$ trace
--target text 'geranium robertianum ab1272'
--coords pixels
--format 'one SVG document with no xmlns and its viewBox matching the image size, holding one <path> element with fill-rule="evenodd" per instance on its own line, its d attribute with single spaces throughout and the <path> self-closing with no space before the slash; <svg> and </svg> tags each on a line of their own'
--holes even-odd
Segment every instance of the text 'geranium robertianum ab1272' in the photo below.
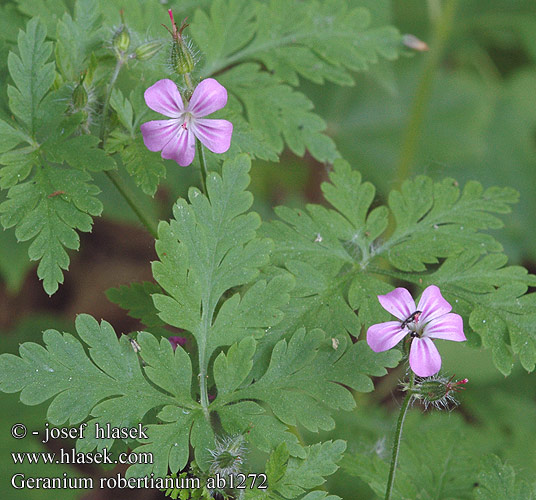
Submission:
<svg viewBox="0 0 536 500">
<path fill-rule="evenodd" d="M 453 308 L 442 296 L 438 286 L 432 285 L 424 290 L 417 306 L 408 290 L 404 288 L 398 288 L 385 295 L 378 295 L 381 306 L 400 320 L 385 322 L 373 325 L 367 330 L 367 342 L 373 351 L 380 352 L 390 349 L 396 345 L 408 334 L 411 338 L 411 343 L 409 357 L 409 364 L 414 373 L 421 377 L 427 377 L 435 374 L 441 369 L 441 357 L 431 338 L 461 342 L 467 340 L 463 331 L 463 321 L 460 315 L 450 312 Z"/>
</svg>

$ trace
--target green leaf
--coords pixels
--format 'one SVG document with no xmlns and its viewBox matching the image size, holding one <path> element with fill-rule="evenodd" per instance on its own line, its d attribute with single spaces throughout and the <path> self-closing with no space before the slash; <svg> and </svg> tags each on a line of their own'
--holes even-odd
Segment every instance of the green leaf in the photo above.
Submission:
<svg viewBox="0 0 536 500">
<path fill-rule="evenodd" d="M 234 152 L 241 151 L 249 152 L 259 158 L 270 159 L 281 154 L 285 143 L 296 155 L 303 156 L 307 148 L 313 157 L 322 162 L 333 161 L 338 155 L 334 142 L 324 134 L 326 123 L 313 112 L 310 100 L 287 85 L 297 86 L 301 76 L 319 84 L 327 80 L 346 85 L 354 83 L 349 71 L 362 70 L 377 62 L 379 56 L 394 60 L 398 55 L 401 39 L 397 30 L 391 27 L 370 28 L 370 14 L 365 8 L 349 8 L 344 0 L 290 2 L 275 0 L 263 3 L 253 3 L 246 0 L 216 0 L 211 4 L 209 14 L 198 9 L 191 28 L 194 39 L 205 55 L 204 66 L 199 70 L 201 78 L 217 74 L 219 79 L 237 99 L 231 99 L 223 116 L 231 120 L 232 115 L 244 114 L 255 135 L 249 133 L 244 137 L 241 126 L 236 131 L 242 133 L 234 138 Z"/>
<path fill-rule="evenodd" d="M 212 75 L 231 65 L 252 60 L 261 62 L 281 80 L 297 85 L 299 75 L 320 84 L 327 80 L 342 84 L 353 83 L 348 71 L 362 70 L 378 60 L 378 55 L 392 60 L 398 56 L 401 38 L 397 30 L 391 27 L 370 28 L 370 14 L 365 8 L 349 8 L 344 0 L 289 2 L 278 0 L 255 4 L 244 0 L 218 0 L 212 3 L 209 17 L 201 11 L 197 11 L 192 28 L 192 34 L 206 55 L 205 66 L 202 71 L 203 76 Z"/>
<path fill-rule="evenodd" d="M 43 338 L 47 348 L 34 343 L 25 343 L 20 348 L 20 357 L 9 354 L 0 355 L 1 391 L 10 393 L 21 391 L 21 400 L 24 404 L 33 405 L 52 399 L 46 416 L 52 425 L 77 424 L 91 416 L 84 439 L 77 441 L 77 450 L 84 452 L 112 446 L 114 439 L 96 439 L 94 429 L 96 422 L 102 427 L 109 423 L 113 427 L 132 427 L 138 424 L 150 410 L 163 407 L 162 419 L 167 422 L 166 407 L 179 411 L 184 419 L 179 424 L 187 425 L 188 419 L 202 415 L 190 394 L 192 371 L 188 355 L 178 346 L 175 351 L 167 339 L 158 340 L 148 333 L 140 333 L 137 340 L 141 348 L 140 353 L 144 361 L 144 376 L 138 356 L 125 335 L 118 339 L 112 327 L 104 320 L 100 325 L 90 315 L 78 315 L 76 322 L 76 330 L 83 342 L 89 346 L 89 358 L 80 342 L 70 334 L 61 334 L 55 330 L 46 331 Z M 155 451 L 155 463 L 144 467 L 150 473 L 152 469 L 163 477 L 167 472 L 169 464 L 173 472 L 185 466 L 188 455 L 188 430 L 181 426 L 172 439 L 166 434 L 167 454 L 160 443 Z M 149 444 L 142 447 L 144 451 L 159 432 L 169 429 L 166 425 L 148 426 Z M 174 439 L 180 439 L 184 446 L 169 453 L 170 447 L 174 447 Z"/>
<path fill-rule="evenodd" d="M 390 316 L 379 304 L 377 296 L 388 292 L 393 288 L 379 278 L 389 276 L 415 285 L 420 289 L 432 284 L 438 285 L 455 310 L 466 318 L 466 334 L 474 345 L 479 339 L 468 329 L 467 324 L 482 338 L 483 345 L 492 349 L 496 365 L 505 375 L 511 371 L 514 353 L 518 355 L 523 368 L 533 371 L 536 361 L 536 339 L 532 327 L 536 318 L 535 294 L 526 294 L 528 287 L 536 285 L 536 278 L 519 266 L 505 267 L 507 259 L 500 244 L 484 230 L 502 227 L 502 221 L 495 215 L 507 213 L 518 194 L 509 188 L 490 188 L 485 190 L 477 182 L 469 182 L 462 190 L 450 179 L 437 183 L 421 176 L 404 183 L 401 192 L 393 191 L 389 197 L 389 208 L 380 206 L 370 210 L 375 196 L 374 186 L 361 182 L 360 173 L 351 170 L 346 162 L 337 160 L 329 182 L 322 185 L 324 196 L 334 209 L 329 209 L 319 205 L 307 205 L 307 211 L 282 207 L 275 210 L 280 220 L 263 225 L 263 233 L 276 242 L 272 262 L 278 267 L 267 270 L 269 274 L 276 274 L 284 267 L 296 277 L 296 283 L 284 320 L 275 327 L 272 342 L 261 356 L 266 364 L 269 350 L 281 334 L 302 326 L 323 328 L 337 338 L 348 333 L 358 338 L 362 327 L 389 320 Z M 390 211 L 397 225 L 390 236 L 385 236 Z"/>
<path fill-rule="evenodd" d="M 335 410 L 351 410 L 355 405 L 354 399 L 345 386 L 364 393 L 374 388 L 369 377 L 373 375 L 380 376 L 386 373 L 384 366 L 394 366 L 401 356 L 395 351 L 382 354 L 378 359 L 363 342 L 347 345 L 345 337 L 336 345 L 319 330 L 313 330 L 307 334 L 303 329 L 298 331 L 287 341 L 282 339 L 274 347 L 268 368 L 262 375 L 250 375 L 255 354 L 255 339 L 246 336 L 239 344 L 233 345 L 226 354 L 220 352 L 214 364 L 214 377 L 217 389 L 217 397 L 211 406 L 218 414 L 224 429 L 230 434 L 248 432 L 250 443 L 264 451 L 268 451 L 284 441 L 291 455 L 303 458 L 303 450 L 297 444 L 295 436 L 288 434 L 281 423 L 294 426 L 300 424 L 312 431 L 320 429 L 331 429 L 335 426 L 332 416 Z M 266 413 L 261 404 L 269 406 L 274 416 Z"/>
<path fill-rule="evenodd" d="M 482 458 L 481 463 L 481 469 L 478 479 L 478 485 L 475 489 L 474 494 L 474 500 L 530 500 L 536 498 L 536 489 L 521 479 L 516 480 L 516 475 L 514 469 L 509 465 L 503 464 L 501 460 L 495 455 L 489 455 Z"/>
<path fill-rule="evenodd" d="M 246 63 L 238 66 L 224 73 L 219 77 L 219 81 L 234 94 L 238 100 L 231 101 L 229 105 L 231 114 L 239 112 L 245 114 L 251 126 L 257 133 L 262 134 L 262 140 L 272 149 L 270 155 L 282 153 L 285 142 L 296 155 L 303 156 L 307 148 L 318 161 L 333 161 L 337 154 L 336 148 L 332 140 L 322 133 L 326 130 L 326 123 L 318 116 L 312 112 L 313 104 L 308 98 L 288 85 L 282 84 L 265 72 L 260 71 L 260 65 L 253 63 Z M 260 152 L 256 149 L 252 153 L 263 158 L 267 153 Z"/>
<path fill-rule="evenodd" d="M 12 149 L 19 144 L 24 140 L 24 135 L 19 131 L 13 127 L 3 120 L 0 120 L 0 153 L 4 153 Z"/>
<path fill-rule="evenodd" d="M 3 455 L 11 457 L 10 453 L 40 453 L 49 451 L 44 443 L 44 427 L 45 421 L 44 414 L 46 410 L 43 405 L 31 406 L 22 405 L 19 400 L 18 395 L 0 393 L 0 402 L 2 409 L 2 416 L 0 420 L 0 450 Z M 52 316 L 25 317 L 9 331 L 3 330 L 0 335 L 0 352 L 5 353 L 16 354 L 22 343 L 35 339 L 36 333 L 53 326 L 57 328 L 63 328 L 65 324 Z M 1 484 L 3 488 L 11 488 L 11 478 L 16 474 L 23 474 L 27 477 L 62 477 L 63 473 L 67 473 L 69 477 L 79 478 L 85 474 L 77 470 L 74 464 L 43 463 L 40 459 L 39 463 L 15 463 L 10 459 L 4 463 Z M 57 500 L 57 492 L 53 489 L 36 489 L 25 490 L 24 497 L 28 500 Z M 30 435 L 21 440 L 13 440 L 10 430 L 13 424 L 22 421 L 27 428 L 39 432 L 39 436 Z M 66 489 L 64 496 L 65 500 L 74 500 L 85 492 L 81 489 Z M 0 243 L 0 253 L 2 248 Z"/>
<path fill-rule="evenodd" d="M 112 302 L 129 311 L 128 315 L 139 320 L 145 325 L 149 327 L 156 327 L 164 325 L 163 321 L 158 316 L 158 312 L 153 303 L 152 298 L 152 294 L 161 293 L 162 289 L 156 284 L 149 282 L 142 283 L 133 283 L 129 286 L 123 285 L 117 288 L 111 288 L 106 291 L 107 298 Z"/>
<path fill-rule="evenodd" d="M 327 492 L 319 491 L 313 491 L 302 497 L 305 492 L 322 485 L 325 481 L 325 477 L 334 473 L 338 468 L 338 464 L 346 447 L 346 443 L 341 440 L 335 440 L 304 447 L 305 456 L 301 458 L 289 457 L 288 451 L 284 443 L 280 444 L 271 454 L 266 465 L 266 469 L 268 489 L 250 493 L 253 495 L 245 498 L 267 498 L 276 500 L 301 498 L 309 500 L 340 500 L 338 496 L 327 496 Z"/>
<path fill-rule="evenodd" d="M 36 173 L 33 179 L 13 187 L 8 191 L 8 199 L 0 204 L 0 221 L 5 228 L 16 227 L 15 235 L 19 241 L 34 240 L 27 251 L 31 260 L 40 260 L 37 272 L 48 295 L 56 292 L 59 283 L 63 282 L 63 270 L 68 269 L 69 259 L 66 249 L 79 249 L 79 238 L 76 230 L 87 232 L 91 230 L 93 216 L 101 215 L 102 205 L 95 196 L 100 190 L 88 182 L 91 178 L 88 174 L 75 170 L 54 168 L 43 165 Z"/>
<path fill-rule="evenodd" d="M 37 128 L 37 122 L 40 117 L 40 105 L 45 95 L 51 87 L 54 80 L 54 62 L 47 62 L 52 52 L 52 43 L 45 42 L 46 30 L 37 17 L 33 19 L 26 25 L 26 32 L 20 31 L 18 38 L 18 46 L 19 56 L 11 51 L 8 58 L 8 68 L 16 87 L 8 86 L 9 105 L 13 113 L 26 127 L 30 135 L 34 135 Z"/>
<path fill-rule="evenodd" d="M 472 451 L 470 437 L 459 416 L 436 413 L 424 418 L 416 412 L 409 412 L 404 428 L 404 437 L 402 441 L 392 497 L 395 500 L 422 498 L 439 500 L 449 498 L 460 500 L 472 498 L 473 485 L 475 481 Z M 374 452 L 346 455 L 341 466 L 345 471 L 364 480 L 379 497 L 384 497 L 389 469 L 389 457 L 381 458 Z"/>
<path fill-rule="evenodd" d="M 80 337 L 90 348 L 90 359 L 86 354 L 81 343 L 68 333 L 62 334 L 55 330 L 47 330 L 43 337 L 46 348 L 34 343 L 26 343 L 20 346 L 20 358 L 7 353 L 0 357 L 0 370 L 3 374 L 2 391 L 10 393 L 21 391 L 21 400 L 24 404 L 35 405 L 53 398 L 47 416 L 52 425 L 60 425 L 67 422 L 72 425 L 80 423 L 89 415 L 100 415 L 100 411 L 107 409 L 107 422 L 136 424 L 153 407 L 173 402 L 173 398 L 156 390 L 143 377 L 137 356 L 127 338 L 118 339 L 111 325 L 104 321 L 100 325 L 90 315 L 78 315 L 75 326 Z"/>
<path fill-rule="evenodd" d="M 71 166 L 78 169 L 96 172 L 110 170 L 116 168 L 115 160 L 99 147 L 100 141 L 98 137 L 90 135 L 77 135 L 69 138 L 61 136 L 52 137 L 44 144 L 42 150 L 46 153 L 49 160 L 60 163 L 64 161 Z"/>
<path fill-rule="evenodd" d="M 467 183 L 461 193 L 453 179 L 446 179 L 439 183 L 433 183 L 429 178 L 419 176 L 413 180 L 404 182 L 401 191 L 393 191 L 389 197 L 389 206 L 396 220 L 397 228 L 389 240 L 378 249 L 376 253 L 385 255 L 394 266 L 405 271 L 424 271 L 427 264 L 437 263 L 439 258 L 455 255 L 468 248 L 479 249 L 482 254 L 501 251 L 502 247 L 492 236 L 479 232 L 485 229 L 495 229 L 503 227 L 502 221 L 492 214 L 496 213 L 503 214 L 510 212 L 510 205 L 518 201 L 519 194 L 511 188 L 490 188 L 485 191 L 479 183 L 474 181 Z"/>
<path fill-rule="evenodd" d="M 148 150 L 145 146 L 141 137 L 139 137 L 134 141 L 127 145 L 121 152 L 121 158 L 127 171 L 134 179 L 136 183 L 143 191 L 146 195 L 154 196 L 158 187 L 160 180 L 166 176 L 166 171 L 163 160 L 158 156 Z"/>
<path fill-rule="evenodd" d="M 193 187 L 189 191 L 190 204 L 180 198 L 173 208 L 174 219 L 169 223 L 160 223 L 159 236 L 156 246 L 160 261 L 153 263 L 153 273 L 155 278 L 168 295 L 154 295 L 154 301 L 161 317 L 166 323 L 190 331 L 194 336 L 206 362 L 217 347 L 234 343 L 247 333 L 260 333 L 280 319 L 277 309 L 288 299 L 286 292 L 291 285 L 288 278 L 273 284 L 262 282 L 258 283 L 242 296 L 233 294 L 221 307 L 216 315 L 216 307 L 225 292 L 230 289 L 250 282 L 259 274 L 258 268 L 266 263 L 272 246 L 269 240 L 255 238 L 255 232 L 261 223 L 258 215 L 252 212 L 244 213 L 251 205 L 253 196 L 245 190 L 249 181 L 250 162 L 247 156 L 241 155 L 224 163 L 222 178 L 211 172 L 207 178 L 208 199 Z M 272 302 L 266 301 L 260 306 L 259 297 L 266 287 L 271 290 Z M 276 285 L 280 287 L 277 296 L 275 292 Z"/>
<path fill-rule="evenodd" d="M 39 164 L 39 157 L 37 152 L 31 147 L 26 147 L 6 152 L 0 155 L 0 162 L 3 166 L 0 170 L 0 188 L 5 189 L 10 188 L 23 181 L 29 176 L 32 171 L 33 167 Z"/>
<path fill-rule="evenodd" d="M 16 0 L 19 10 L 30 17 L 39 17 L 45 24 L 48 32 L 52 34 L 56 32 L 56 26 L 58 21 L 64 13 L 68 11 L 68 8 L 64 0 Z"/>
<path fill-rule="evenodd" d="M 102 45 L 105 32 L 102 26 L 100 17 L 99 4 L 97 0 L 77 0 L 74 9 L 74 19 L 66 12 L 57 25 L 56 59 L 59 71 L 67 81 L 76 81 L 80 78 L 81 74 L 87 67 L 87 61 L 91 53 Z"/>
<path fill-rule="evenodd" d="M 144 144 L 137 125 L 145 112 L 137 108 L 135 114 L 131 100 L 127 99 L 117 88 L 113 90 L 110 102 L 111 106 L 114 110 L 121 125 L 126 129 L 126 133 L 118 128 L 113 131 L 107 144 L 107 151 L 112 152 L 119 151 L 126 169 L 143 192 L 151 196 L 155 194 L 161 178 L 166 176 L 165 164 L 161 157 L 148 150 Z"/>
</svg>

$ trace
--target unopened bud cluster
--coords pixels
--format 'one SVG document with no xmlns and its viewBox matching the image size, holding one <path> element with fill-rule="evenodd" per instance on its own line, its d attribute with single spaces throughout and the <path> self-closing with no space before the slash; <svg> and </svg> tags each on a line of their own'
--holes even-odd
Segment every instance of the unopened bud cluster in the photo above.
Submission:
<svg viewBox="0 0 536 500">
<path fill-rule="evenodd" d="M 118 61 L 124 62 L 129 59 L 135 59 L 141 61 L 147 61 L 156 55 L 162 47 L 162 41 L 158 40 L 151 40 L 136 46 L 132 51 L 133 41 L 136 38 L 125 23 L 123 12 L 121 10 L 121 24 L 114 31 L 111 42 L 112 50 L 113 50 Z"/>
<path fill-rule="evenodd" d="M 448 378 L 438 375 L 426 378 L 418 379 L 411 389 L 408 384 L 403 384 L 403 390 L 410 390 L 414 398 L 421 400 L 426 408 L 430 405 L 434 406 L 439 409 L 445 409 L 452 405 L 459 404 L 454 395 L 458 391 L 464 389 L 464 385 L 468 382 L 468 379 L 454 380 L 454 376 Z"/>
</svg>

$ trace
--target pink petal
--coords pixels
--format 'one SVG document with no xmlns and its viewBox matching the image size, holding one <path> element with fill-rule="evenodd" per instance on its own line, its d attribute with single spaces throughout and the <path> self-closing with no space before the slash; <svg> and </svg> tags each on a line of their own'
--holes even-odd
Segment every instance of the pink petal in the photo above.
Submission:
<svg viewBox="0 0 536 500">
<path fill-rule="evenodd" d="M 423 337 L 443 339 L 460 342 L 466 340 L 463 330 L 463 321 L 460 315 L 453 313 L 448 313 L 432 320 L 424 326 Z"/>
<path fill-rule="evenodd" d="M 442 297 L 440 290 L 437 286 L 431 285 L 425 289 L 419 301 L 417 309 L 422 312 L 418 322 L 426 322 L 450 312 L 452 310 L 452 306 Z"/>
<path fill-rule="evenodd" d="M 416 310 L 414 301 L 407 289 L 403 288 L 397 288 L 385 295 L 379 295 L 378 298 L 382 307 L 402 321 L 406 320 Z"/>
<path fill-rule="evenodd" d="M 410 350 L 409 363 L 411 368 L 415 374 L 421 377 L 427 377 L 435 374 L 440 370 L 441 364 L 441 358 L 437 349 L 431 339 L 425 337 L 421 338 L 415 337 L 412 342 Z"/>
<path fill-rule="evenodd" d="M 161 155 L 165 159 L 171 159 L 177 162 L 181 166 L 187 166 L 191 164 L 195 155 L 195 137 L 190 127 L 187 129 L 180 127 L 179 131 L 166 145 L 163 149 Z"/>
<path fill-rule="evenodd" d="M 144 96 L 147 106 L 160 113 L 171 118 L 177 118 L 183 113 L 184 109 L 183 101 L 175 83 L 168 79 L 163 79 L 158 81 L 150 87 L 146 89 Z"/>
<path fill-rule="evenodd" d="M 177 120 L 173 119 L 171 120 L 160 120 L 150 121 L 143 124 L 140 127 L 142 133 L 145 146 L 151 151 L 161 151 L 167 143 L 173 138 L 173 136 L 179 133 L 180 126 L 177 124 Z"/>
<path fill-rule="evenodd" d="M 229 149 L 233 130 L 233 126 L 228 120 L 206 119 L 196 119 L 195 122 L 193 131 L 197 138 L 211 151 L 215 153 L 224 153 Z"/>
<path fill-rule="evenodd" d="M 400 322 L 396 321 L 392 321 L 388 322 L 385 322 L 373 325 L 367 330 L 367 342 L 371 349 L 376 352 L 381 352 L 390 349 L 400 342 L 408 332 L 407 330 L 402 330 L 401 327 Z"/>
<path fill-rule="evenodd" d="M 222 85 L 212 78 L 208 78 L 199 83 L 194 92 L 189 102 L 187 111 L 197 118 L 206 116 L 224 107 L 227 102 L 227 91 Z"/>
</svg>

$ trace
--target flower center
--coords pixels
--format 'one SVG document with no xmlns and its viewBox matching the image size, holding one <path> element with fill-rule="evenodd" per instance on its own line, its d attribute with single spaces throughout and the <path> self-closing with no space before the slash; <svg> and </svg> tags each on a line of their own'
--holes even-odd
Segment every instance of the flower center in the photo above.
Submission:
<svg viewBox="0 0 536 500">
<path fill-rule="evenodd" d="M 405 319 L 401 324 L 401 328 L 403 329 L 407 327 L 410 331 L 410 335 L 412 338 L 417 337 L 422 337 L 423 325 L 419 323 L 419 319 L 422 313 L 422 311 L 417 310 Z"/>
<path fill-rule="evenodd" d="M 193 121 L 193 116 L 190 112 L 186 111 L 182 115 L 179 119 L 181 123 L 181 127 L 185 130 L 188 130 L 192 121 Z"/>
</svg>

